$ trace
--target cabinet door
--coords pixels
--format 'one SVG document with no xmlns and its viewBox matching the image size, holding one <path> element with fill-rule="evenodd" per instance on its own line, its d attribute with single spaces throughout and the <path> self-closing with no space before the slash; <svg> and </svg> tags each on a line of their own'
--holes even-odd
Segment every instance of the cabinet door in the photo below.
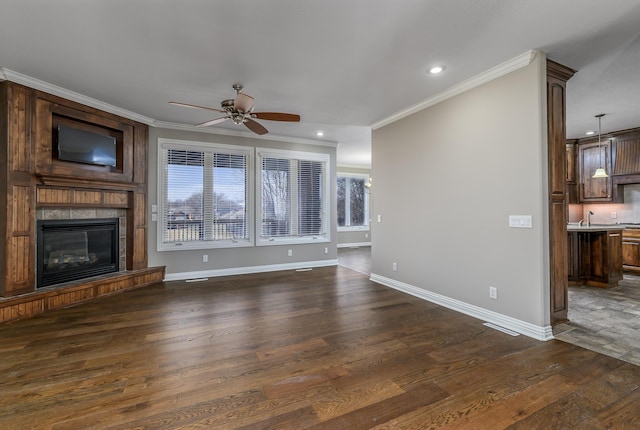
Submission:
<svg viewBox="0 0 640 430">
<path fill-rule="evenodd" d="M 624 265 L 633 266 L 640 266 L 640 242 L 624 240 L 622 243 L 622 257 Z"/>
<path fill-rule="evenodd" d="M 603 142 L 600 146 L 596 143 L 580 145 L 578 150 L 579 154 L 580 192 L 580 202 L 600 201 L 603 202 L 608 201 L 612 201 L 612 188 L 611 177 L 603 178 L 592 178 L 597 168 L 602 167 L 611 175 L 610 150 L 610 146 L 609 142 Z"/>
<path fill-rule="evenodd" d="M 566 180 L 567 184 L 576 184 L 576 145 L 573 143 L 566 143 Z"/>
</svg>

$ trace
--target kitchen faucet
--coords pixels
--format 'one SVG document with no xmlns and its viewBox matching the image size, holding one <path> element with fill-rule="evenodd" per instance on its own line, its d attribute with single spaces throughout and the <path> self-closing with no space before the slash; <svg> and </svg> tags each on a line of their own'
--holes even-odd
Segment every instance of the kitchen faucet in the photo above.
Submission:
<svg viewBox="0 0 640 430">
<path fill-rule="evenodd" d="M 594 214 L 591 210 L 588 212 L 587 221 L 587 225 L 588 227 L 591 226 L 591 215 L 595 215 Z"/>
</svg>

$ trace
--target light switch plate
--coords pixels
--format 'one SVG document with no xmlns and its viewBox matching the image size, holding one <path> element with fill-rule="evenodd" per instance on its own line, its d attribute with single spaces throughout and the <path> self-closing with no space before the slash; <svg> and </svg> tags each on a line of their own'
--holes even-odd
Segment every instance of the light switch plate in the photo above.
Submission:
<svg viewBox="0 0 640 430">
<path fill-rule="evenodd" d="M 514 228 L 532 228 L 532 215 L 509 215 L 509 227 Z"/>
</svg>

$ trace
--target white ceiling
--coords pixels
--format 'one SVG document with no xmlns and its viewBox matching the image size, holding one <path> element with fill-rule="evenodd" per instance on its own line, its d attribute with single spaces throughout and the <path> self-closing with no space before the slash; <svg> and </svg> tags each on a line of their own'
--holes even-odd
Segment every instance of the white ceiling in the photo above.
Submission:
<svg viewBox="0 0 640 430">
<path fill-rule="evenodd" d="M 568 137 L 574 138 L 598 127 L 594 115 L 604 112 L 603 132 L 640 126 L 640 2 L 633 0 L 295 0 L 3 0 L 0 9 L 0 67 L 58 86 L 161 122 L 196 124 L 216 117 L 216 113 L 176 107 L 167 103 L 173 100 L 217 108 L 222 99 L 233 97 L 232 83 L 243 83 L 246 93 L 255 97 L 256 111 L 281 111 L 301 114 L 301 124 L 262 121 L 272 135 L 316 139 L 315 131 L 324 130 L 323 140 L 338 142 L 338 164 L 357 166 L 370 166 L 370 126 L 408 107 L 422 102 L 461 82 L 532 49 L 544 51 L 549 58 L 579 71 L 568 83 L 567 111 Z M 447 67 L 442 75 L 429 76 L 426 72 L 433 64 Z M 222 127 L 238 127 L 227 121 Z"/>
</svg>

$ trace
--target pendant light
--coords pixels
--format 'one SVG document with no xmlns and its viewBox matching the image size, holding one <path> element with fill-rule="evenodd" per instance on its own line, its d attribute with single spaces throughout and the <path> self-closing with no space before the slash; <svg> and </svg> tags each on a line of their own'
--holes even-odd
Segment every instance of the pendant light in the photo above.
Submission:
<svg viewBox="0 0 640 430">
<path fill-rule="evenodd" d="M 599 142 L 598 149 L 599 149 L 600 167 L 597 169 L 592 177 L 595 178 L 605 178 L 609 177 L 605 170 L 602 166 L 602 162 L 601 141 L 601 118 L 606 114 L 599 114 L 594 117 L 598 118 L 599 125 L 598 144 Z"/>
</svg>

